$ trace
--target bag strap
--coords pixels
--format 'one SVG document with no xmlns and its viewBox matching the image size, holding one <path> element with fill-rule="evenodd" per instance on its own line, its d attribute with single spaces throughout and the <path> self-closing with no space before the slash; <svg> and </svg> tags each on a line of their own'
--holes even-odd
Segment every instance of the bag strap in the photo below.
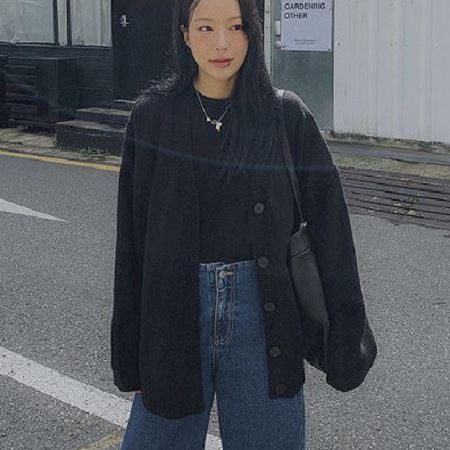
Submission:
<svg viewBox="0 0 450 450">
<path fill-rule="evenodd" d="M 295 173 L 291 150 L 290 149 L 289 140 L 287 135 L 284 115 L 283 102 L 283 95 L 286 89 L 277 89 L 277 95 L 279 98 L 281 106 L 281 141 L 283 153 L 286 165 L 290 178 L 290 180 L 298 211 L 299 211 L 300 221 L 299 230 L 307 224 L 304 220 L 301 210 L 300 190 L 297 177 Z"/>
</svg>

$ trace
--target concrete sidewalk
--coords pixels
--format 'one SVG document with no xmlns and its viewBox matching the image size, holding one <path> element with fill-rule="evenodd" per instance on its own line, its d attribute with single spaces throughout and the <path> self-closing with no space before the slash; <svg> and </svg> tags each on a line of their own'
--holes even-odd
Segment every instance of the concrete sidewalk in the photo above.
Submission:
<svg viewBox="0 0 450 450">
<path fill-rule="evenodd" d="M 328 140 L 335 163 L 340 167 L 377 170 L 389 172 L 394 172 L 441 179 L 450 180 L 450 154 L 441 152 L 402 148 L 388 147 L 377 145 L 366 145 Z M 20 127 L 16 128 L 0 128 L 0 149 L 14 152 L 44 156 L 56 157 L 79 161 L 94 162 L 105 164 L 120 165 L 121 161 L 120 157 L 99 152 L 92 149 L 82 149 L 78 152 L 64 150 L 56 146 L 54 133 L 41 131 L 30 130 Z"/>
<path fill-rule="evenodd" d="M 337 165 L 341 167 L 352 167 L 362 169 L 368 169 L 409 174 L 426 177 L 450 180 L 450 154 L 442 152 L 420 150 L 407 148 L 390 147 L 379 145 L 366 145 L 355 143 L 346 143 L 337 141 L 329 140 L 328 143 L 332 152 L 333 158 Z"/>
</svg>

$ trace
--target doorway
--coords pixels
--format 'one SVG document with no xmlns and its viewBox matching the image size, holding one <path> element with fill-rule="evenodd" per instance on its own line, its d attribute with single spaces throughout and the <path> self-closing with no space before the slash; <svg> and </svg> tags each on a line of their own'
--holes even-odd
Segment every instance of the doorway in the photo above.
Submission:
<svg viewBox="0 0 450 450">
<path fill-rule="evenodd" d="M 165 58 L 170 44 L 171 22 L 174 0 L 112 0 L 112 35 L 114 82 L 114 98 L 134 100 L 138 97 L 140 89 L 144 88 L 149 80 L 160 78 L 166 63 Z"/>
</svg>

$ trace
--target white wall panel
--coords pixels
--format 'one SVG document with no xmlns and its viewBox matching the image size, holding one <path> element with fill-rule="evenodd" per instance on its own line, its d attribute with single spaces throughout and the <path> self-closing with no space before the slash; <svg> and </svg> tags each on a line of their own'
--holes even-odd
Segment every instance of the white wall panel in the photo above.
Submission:
<svg viewBox="0 0 450 450">
<path fill-rule="evenodd" d="M 450 18 L 450 0 L 335 0 L 334 73 L 334 131 L 361 134 L 381 137 L 450 143 L 450 29 L 448 25 Z"/>
</svg>

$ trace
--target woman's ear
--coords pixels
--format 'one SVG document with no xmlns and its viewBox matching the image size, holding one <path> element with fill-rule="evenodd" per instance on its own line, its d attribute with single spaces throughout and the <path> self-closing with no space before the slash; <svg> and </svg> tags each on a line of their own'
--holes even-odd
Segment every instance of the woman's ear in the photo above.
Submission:
<svg viewBox="0 0 450 450">
<path fill-rule="evenodd" d="M 183 34 L 184 40 L 187 46 L 189 46 L 189 39 L 188 30 L 183 24 L 181 25 L 180 26 L 180 30 L 181 30 Z"/>
</svg>

